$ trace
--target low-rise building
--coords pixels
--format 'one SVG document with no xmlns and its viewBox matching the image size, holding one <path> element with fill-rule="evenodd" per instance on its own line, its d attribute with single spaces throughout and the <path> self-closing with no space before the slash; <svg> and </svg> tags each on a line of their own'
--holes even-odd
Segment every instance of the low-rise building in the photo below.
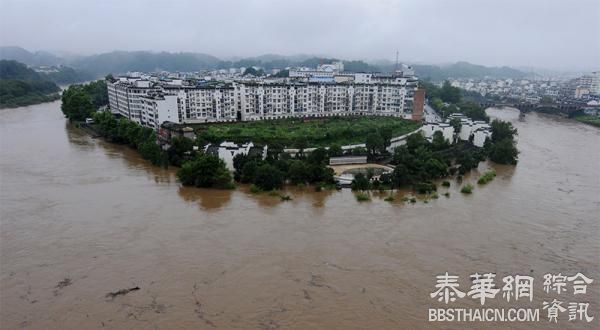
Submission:
<svg viewBox="0 0 600 330">
<path fill-rule="evenodd" d="M 486 139 L 491 138 L 491 129 L 490 125 L 483 121 L 474 121 L 462 114 L 456 113 L 450 115 L 444 123 L 427 123 L 422 126 L 421 130 L 426 138 L 431 141 L 435 132 L 441 132 L 443 136 L 448 142 L 453 143 L 458 140 L 465 141 L 472 141 L 473 145 L 479 147 L 483 147 Z M 460 131 L 456 132 L 453 126 L 450 125 L 450 121 L 454 119 L 459 119 L 461 123 Z"/>
<path fill-rule="evenodd" d="M 255 155 L 264 159 L 267 154 L 267 146 L 261 147 L 257 147 L 251 142 L 243 144 L 238 144 L 231 142 L 225 141 L 218 145 L 210 144 L 205 145 L 205 153 L 210 154 L 217 156 L 225 162 L 226 166 L 230 171 L 234 171 L 233 161 L 234 157 L 238 155 Z"/>
</svg>

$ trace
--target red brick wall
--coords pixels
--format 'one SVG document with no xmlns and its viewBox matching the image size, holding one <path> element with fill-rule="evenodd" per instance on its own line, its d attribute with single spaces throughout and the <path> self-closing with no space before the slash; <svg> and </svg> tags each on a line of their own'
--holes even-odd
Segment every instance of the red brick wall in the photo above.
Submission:
<svg viewBox="0 0 600 330">
<path fill-rule="evenodd" d="M 415 91 L 413 105 L 412 120 L 417 121 L 422 121 L 423 119 L 424 108 L 425 94 L 425 89 L 418 89 Z"/>
</svg>

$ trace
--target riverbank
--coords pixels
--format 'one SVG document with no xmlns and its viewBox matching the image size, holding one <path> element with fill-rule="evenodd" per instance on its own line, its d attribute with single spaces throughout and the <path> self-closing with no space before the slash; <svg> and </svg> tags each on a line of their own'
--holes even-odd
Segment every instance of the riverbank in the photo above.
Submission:
<svg viewBox="0 0 600 330">
<path fill-rule="evenodd" d="M 573 119 L 580 122 L 597 127 L 600 127 L 600 118 L 599 116 L 587 115 L 579 115 L 572 118 Z"/>
<path fill-rule="evenodd" d="M 3 99 L 0 105 L 0 109 L 6 109 L 15 108 L 45 103 L 52 102 L 57 100 L 61 97 L 59 93 L 53 93 L 51 94 L 35 94 L 23 96 L 15 98 L 7 99 Z"/>
<path fill-rule="evenodd" d="M 546 115 L 558 117 L 576 121 L 596 127 L 600 127 L 600 116 L 588 115 L 581 111 L 577 111 L 576 113 L 568 115 L 557 110 L 558 109 L 551 108 L 547 111 L 538 111 L 538 112 Z"/>
</svg>

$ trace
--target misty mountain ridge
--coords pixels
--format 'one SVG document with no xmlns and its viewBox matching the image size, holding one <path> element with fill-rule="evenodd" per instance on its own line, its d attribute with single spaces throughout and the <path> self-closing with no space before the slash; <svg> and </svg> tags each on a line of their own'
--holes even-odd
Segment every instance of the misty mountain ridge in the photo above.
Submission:
<svg viewBox="0 0 600 330">
<path fill-rule="evenodd" d="M 11 60 L 15 60 L 22 63 L 26 64 L 30 66 L 43 66 L 47 65 L 49 66 L 61 64 L 65 60 L 51 53 L 46 51 L 42 51 L 30 52 L 20 47 L 14 46 L 2 46 L 0 49 L 0 59 Z"/>
<path fill-rule="evenodd" d="M 87 71 L 99 77 L 112 73 L 117 74 L 132 71 L 150 72 L 155 71 L 192 71 L 222 69 L 233 67 L 261 66 L 267 70 L 276 69 L 281 69 L 292 66 L 303 66 L 312 67 L 338 59 L 331 57 L 320 57 L 312 55 L 292 55 L 266 54 L 254 57 L 232 58 L 226 61 L 208 54 L 189 52 L 115 51 L 87 56 L 71 56 L 64 58 L 45 51 L 30 52 L 22 48 L 12 46 L 10 47 L 0 47 L 0 59 L 16 60 L 31 66 L 41 66 L 66 65 L 81 70 Z M 451 78 L 482 78 L 486 77 L 501 78 L 522 78 L 533 74 L 509 67 L 489 67 L 461 61 L 453 64 L 437 65 L 414 64 L 413 67 L 420 78 L 435 81 L 439 81 Z M 354 60 L 344 60 L 345 70 L 356 72 L 372 71 L 377 72 L 393 72 L 396 66 L 394 62 L 385 60 L 370 61 Z"/>
</svg>

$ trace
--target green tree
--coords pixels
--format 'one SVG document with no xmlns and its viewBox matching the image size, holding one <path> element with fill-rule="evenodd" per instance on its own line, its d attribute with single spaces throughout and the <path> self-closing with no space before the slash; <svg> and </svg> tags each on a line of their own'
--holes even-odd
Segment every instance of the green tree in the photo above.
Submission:
<svg viewBox="0 0 600 330">
<path fill-rule="evenodd" d="M 381 137 L 383 140 L 384 149 L 390 146 L 391 142 L 391 140 L 393 137 L 393 131 L 391 127 L 383 126 L 385 127 L 383 127 L 379 129 L 379 133 Z"/>
<path fill-rule="evenodd" d="M 343 155 L 343 151 L 340 145 L 335 144 L 331 146 L 330 146 L 328 150 L 329 157 L 338 157 Z"/>
<path fill-rule="evenodd" d="M 333 169 L 328 167 L 323 164 L 310 164 L 308 165 L 310 176 L 310 183 L 319 183 L 317 182 L 326 183 L 334 183 L 334 173 Z"/>
<path fill-rule="evenodd" d="M 459 168 L 459 172 L 461 175 L 466 173 L 472 169 L 476 168 L 478 166 L 478 162 L 471 151 L 466 150 L 458 157 L 457 162 L 460 166 Z"/>
<path fill-rule="evenodd" d="M 507 164 L 516 165 L 518 161 L 518 151 L 513 140 L 507 138 L 500 141 L 494 143 L 491 149 L 490 158 L 493 161 L 500 164 Z"/>
<path fill-rule="evenodd" d="M 248 157 L 246 161 L 243 165 L 239 177 L 240 182 L 245 183 L 251 183 L 255 181 L 256 173 L 257 169 L 264 163 L 260 160 L 256 159 L 248 159 Z"/>
<path fill-rule="evenodd" d="M 195 159 L 184 163 L 177 173 L 179 179 L 183 185 L 210 188 L 230 188 L 232 185 L 231 175 L 227 169 L 225 164 L 222 160 L 215 156 L 203 154 L 199 154 Z"/>
<path fill-rule="evenodd" d="M 254 181 L 253 183 L 258 187 L 265 191 L 269 191 L 274 189 L 278 189 L 282 187 L 284 182 L 284 176 L 282 172 L 276 167 L 270 164 L 263 164 L 256 169 Z"/>
<path fill-rule="evenodd" d="M 449 143 L 444 137 L 442 132 L 441 131 L 437 131 L 433 134 L 431 146 L 432 150 L 437 151 L 443 150 L 449 148 Z"/>
<path fill-rule="evenodd" d="M 406 146 L 409 151 L 413 151 L 422 146 L 424 146 L 428 144 L 428 142 L 425 137 L 421 134 L 417 133 L 418 134 L 412 134 L 407 137 L 406 142 Z"/>
<path fill-rule="evenodd" d="M 494 120 L 491 124 L 492 132 L 492 142 L 495 143 L 505 139 L 514 140 L 514 136 L 517 135 L 517 129 L 512 126 L 512 123 L 498 120 Z"/>
<path fill-rule="evenodd" d="M 456 133 L 460 133 L 462 126 L 461 120 L 458 118 L 454 118 L 450 120 L 449 124 L 454 128 L 454 132 Z"/>
<path fill-rule="evenodd" d="M 300 160 L 294 160 L 290 163 L 287 175 L 288 178 L 292 184 L 299 184 L 309 182 L 311 175 L 310 170 L 306 163 Z"/>
<path fill-rule="evenodd" d="M 437 111 L 442 111 L 444 107 L 444 104 L 442 100 L 438 97 L 433 97 L 430 102 L 430 106 Z"/>
<path fill-rule="evenodd" d="M 479 104 L 474 102 L 469 101 L 467 102 L 463 102 L 459 104 L 460 109 L 459 110 L 460 112 L 464 114 L 468 117 L 474 120 L 486 121 L 487 123 L 489 120 L 489 118 L 485 112 L 485 109 L 480 106 Z"/>
<path fill-rule="evenodd" d="M 328 153 L 328 151 L 324 148 L 321 147 L 314 150 L 308 155 L 307 159 L 310 163 L 317 164 L 324 164 L 328 163 L 329 158 Z"/>
<path fill-rule="evenodd" d="M 95 109 L 91 99 L 89 95 L 83 91 L 80 87 L 76 86 L 70 86 L 67 90 L 63 92 L 61 110 L 70 120 L 75 121 L 82 121 L 91 116 Z"/>
<path fill-rule="evenodd" d="M 405 164 L 398 164 L 394 169 L 391 176 L 391 181 L 394 187 L 401 187 L 406 185 L 412 182 L 412 179 L 408 169 Z"/>
<path fill-rule="evenodd" d="M 440 97 L 444 102 L 451 103 L 459 103 L 461 99 L 461 93 L 460 89 L 456 87 L 452 87 L 449 81 L 445 81 L 440 91 Z"/>
<path fill-rule="evenodd" d="M 383 139 L 380 134 L 376 133 L 378 132 L 374 132 L 367 135 L 366 140 L 366 147 L 370 154 L 374 155 L 383 150 L 385 150 L 385 144 Z"/>
<path fill-rule="evenodd" d="M 169 163 L 175 166 L 181 166 L 184 160 L 188 159 L 188 155 L 192 155 L 191 154 L 193 150 L 194 142 L 190 139 L 183 137 L 178 137 L 176 136 L 171 139 L 170 146 L 167 151 L 168 159 Z"/>
<path fill-rule="evenodd" d="M 263 70 L 262 69 L 256 70 L 256 69 L 252 67 L 247 67 L 249 68 L 246 68 L 243 74 L 244 76 L 251 75 L 257 77 L 264 76 L 265 74 Z"/>
<path fill-rule="evenodd" d="M 141 143 L 138 149 L 140 154 L 143 158 L 148 160 L 154 165 L 167 165 L 167 159 L 161 147 L 157 144 L 155 140 L 150 139 Z"/>
<path fill-rule="evenodd" d="M 351 185 L 352 190 L 359 190 L 363 191 L 365 190 L 369 190 L 371 185 L 369 180 L 363 173 L 359 173 L 355 175 Z"/>
</svg>

